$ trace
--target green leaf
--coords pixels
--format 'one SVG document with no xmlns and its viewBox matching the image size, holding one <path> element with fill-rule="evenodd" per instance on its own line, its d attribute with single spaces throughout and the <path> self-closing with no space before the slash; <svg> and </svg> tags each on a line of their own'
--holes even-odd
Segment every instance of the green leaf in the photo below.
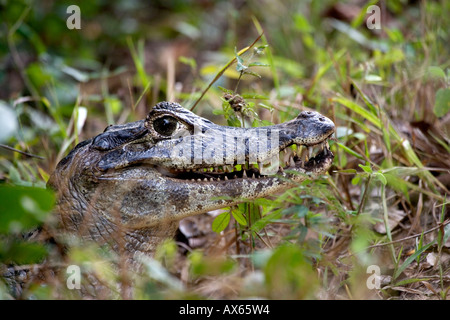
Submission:
<svg viewBox="0 0 450 320">
<path fill-rule="evenodd" d="M 360 115 L 361 116 L 375 125 L 379 128 L 381 127 L 381 124 L 379 119 L 376 114 L 376 110 L 372 109 L 372 112 L 369 111 L 365 109 L 356 103 L 343 97 L 335 97 L 331 99 L 333 101 L 341 104 Z"/>
<path fill-rule="evenodd" d="M 52 80 L 52 77 L 49 71 L 44 68 L 43 68 L 41 64 L 37 62 L 33 62 L 28 65 L 26 69 L 26 73 L 32 83 L 38 88 L 45 86 L 48 82 Z"/>
<path fill-rule="evenodd" d="M 232 127 L 241 127 L 241 123 L 237 117 L 233 116 L 227 119 L 227 124 Z"/>
<path fill-rule="evenodd" d="M 87 82 L 89 79 L 89 75 L 85 72 L 79 70 L 75 68 L 65 65 L 63 65 L 61 69 L 61 71 L 68 75 L 72 77 L 76 80 L 80 82 Z"/>
<path fill-rule="evenodd" d="M 409 196 L 409 189 L 407 184 L 406 184 L 404 179 L 400 177 L 393 173 L 383 173 L 383 174 L 387 181 L 387 184 L 392 188 L 397 191 L 398 191 L 402 192 L 408 201 L 410 201 Z"/>
<path fill-rule="evenodd" d="M 220 214 L 214 219 L 214 220 L 212 224 L 212 230 L 217 233 L 219 233 L 225 229 L 228 225 L 230 221 L 230 217 L 231 217 L 229 212 L 224 212 Z"/>
<path fill-rule="evenodd" d="M 383 80 L 379 75 L 371 74 L 367 74 L 369 75 L 366 75 L 364 79 L 368 82 L 379 82 Z"/>
<path fill-rule="evenodd" d="M 371 173 L 373 172 L 370 166 L 371 165 L 365 165 L 359 164 L 359 168 L 360 167 L 367 173 Z"/>
<path fill-rule="evenodd" d="M 248 67 L 244 65 L 244 62 L 240 55 L 237 53 L 237 49 L 235 47 L 235 56 L 237 63 L 236 70 L 239 72 L 245 71 Z"/>
<path fill-rule="evenodd" d="M 257 99 L 268 100 L 269 98 L 265 95 L 258 94 L 256 93 L 245 93 L 240 96 L 245 99 Z"/>
<path fill-rule="evenodd" d="M 241 56 L 237 51 L 237 49 L 235 46 L 235 57 L 237 62 L 243 64 L 243 60 Z"/>
<path fill-rule="evenodd" d="M 225 93 L 234 94 L 234 92 L 232 90 L 228 89 L 225 88 L 221 86 L 217 86 L 217 88 L 221 90 L 221 91 Z"/>
<path fill-rule="evenodd" d="M 258 73 L 248 70 L 246 66 L 246 69 L 242 71 L 246 74 L 248 74 L 254 76 L 258 78 L 261 78 L 261 74 L 260 76 Z"/>
<path fill-rule="evenodd" d="M 308 33 L 313 31 L 313 29 L 306 18 L 302 14 L 298 13 L 294 15 L 294 25 L 296 28 L 298 30 L 305 33 Z"/>
<path fill-rule="evenodd" d="M 254 49 L 255 54 L 259 55 L 263 54 L 264 50 L 269 46 L 266 44 L 264 45 L 262 45 L 255 48 Z"/>
<path fill-rule="evenodd" d="M 405 55 L 403 51 L 399 48 L 392 48 L 385 53 L 381 53 L 381 51 L 375 51 L 374 57 L 374 61 L 377 66 L 382 67 L 386 67 L 391 66 L 391 65 L 402 61 L 405 59 Z"/>
<path fill-rule="evenodd" d="M 441 88 L 436 92 L 434 110 L 433 108 L 434 113 L 437 117 L 441 117 L 448 113 L 450 110 L 450 89 L 446 88 Z"/>
<path fill-rule="evenodd" d="M 269 291 L 272 298 L 281 299 L 307 299 L 312 297 L 315 291 L 314 289 L 318 284 L 318 277 L 315 276 L 315 271 L 308 261 L 302 249 L 292 244 L 286 244 L 280 246 L 273 250 L 273 254 L 267 259 L 267 263 L 262 269 L 264 273 L 266 287 Z"/>
<path fill-rule="evenodd" d="M 359 159 L 364 160 L 364 157 L 362 156 L 358 153 L 349 148 L 343 144 L 339 143 L 337 143 L 338 146 L 348 153 L 358 158 Z"/>
<path fill-rule="evenodd" d="M 309 211 L 307 207 L 303 205 L 295 205 L 281 211 L 283 215 L 296 214 L 294 215 L 298 218 L 302 218 L 306 216 L 308 212 Z"/>
<path fill-rule="evenodd" d="M 395 43 L 399 43 L 400 44 L 404 42 L 404 38 L 401 30 L 393 28 L 394 29 L 384 28 L 390 40 Z"/>
<path fill-rule="evenodd" d="M 111 113 L 115 115 L 118 114 L 123 108 L 122 101 L 119 99 L 115 97 L 109 96 L 104 100 L 105 106 L 105 108 L 109 109 Z"/>
<path fill-rule="evenodd" d="M 215 256 L 213 257 L 209 256 L 205 256 L 202 252 L 198 251 L 193 251 L 189 256 L 190 263 L 192 274 L 195 276 L 201 275 L 202 276 L 208 275 L 211 276 L 215 276 L 227 273 L 233 270 L 236 265 L 235 261 L 224 256 Z"/>
<path fill-rule="evenodd" d="M 253 62 L 249 64 L 248 67 L 258 66 L 263 67 L 269 67 L 270 65 L 265 63 L 259 62 Z"/>
<path fill-rule="evenodd" d="M 380 172 L 375 172 L 374 175 L 384 184 L 382 185 L 386 185 L 387 184 L 387 180 L 385 176 Z"/>
<path fill-rule="evenodd" d="M 405 285 L 417 282 L 426 281 L 428 281 L 432 279 L 433 278 L 413 278 L 411 279 L 405 279 L 395 283 L 395 284 L 392 285 L 392 287 L 404 286 Z"/>
<path fill-rule="evenodd" d="M 275 211 L 271 213 L 264 216 L 256 221 L 252 221 L 251 231 L 256 233 L 263 229 L 266 226 L 276 220 L 280 219 L 282 216 L 281 210 L 275 210 Z"/>
<path fill-rule="evenodd" d="M 417 246 L 419 248 L 423 247 L 424 234 L 423 231 L 420 237 L 419 242 Z M 418 265 L 420 261 L 420 257 L 421 257 L 419 254 L 416 258 L 416 262 Z"/>
<path fill-rule="evenodd" d="M 441 79 L 445 80 L 446 76 L 445 73 L 440 67 L 436 66 L 429 66 L 426 72 L 426 78 L 437 79 Z"/>
<path fill-rule="evenodd" d="M 135 46 L 131 37 L 127 37 L 126 41 L 134 63 L 140 82 L 141 82 L 141 86 L 145 88 L 151 80 L 144 67 L 144 63 L 142 58 L 139 54 L 138 51 Z"/>
<path fill-rule="evenodd" d="M 396 279 L 410 264 L 410 263 L 416 259 L 416 257 L 420 255 L 435 243 L 435 241 L 432 241 L 432 242 L 426 245 L 418 250 L 413 254 L 407 258 L 399 268 L 394 272 L 393 279 Z"/>
<path fill-rule="evenodd" d="M 180 62 L 187 65 L 191 67 L 191 69 L 195 70 L 197 68 L 197 64 L 195 60 L 195 59 L 183 56 L 180 56 L 179 59 Z"/>
<path fill-rule="evenodd" d="M 448 240 L 450 236 L 450 224 L 447 224 L 444 228 L 444 232 L 442 242 L 442 244 L 445 244 Z"/>
<path fill-rule="evenodd" d="M 55 200 L 53 195 L 49 190 L 29 187 L 4 186 L 0 186 L 0 233 L 7 234 L 13 232 L 20 232 L 36 226 L 43 222 L 48 216 L 53 206 Z"/>
<path fill-rule="evenodd" d="M 219 109 L 215 109 L 211 112 L 215 115 L 224 115 L 227 113 L 224 111 Z"/>
<path fill-rule="evenodd" d="M 236 221 L 240 224 L 245 226 L 246 224 L 247 226 L 247 222 L 244 216 L 240 211 L 236 210 L 232 210 L 232 214 Z"/>
<path fill-rule="evenodd" d="M 2 241 L 4 242 L 0 242 L 0 262 L 7 264 L 11 264 L 12 263 L 21 265 L 26 264 L 39 263 L 44 259 L 47 254 L 47 249 L 41 244 L 29 242 L 14 242 L 10 243 L 6 241 Z"/>
<path fill-rule="evenodd" d="M 361 180 L 361 176 L 360 175 L 356 175 L 351 181 L 352 185 L 358 185 Z"/>
<path fill-rule="evenodd" d="M 443 227 L 442 226 L 439 228 L 437 240 L 438 240 L 438 246 L 440 249 L 441 250 L 443 245 L 445 244 L 449 236 L 450 224 Z M 446 195 L 443 203 L 440 218 L 440 223 L 443 224 L 444 222 L 445 215 L 446 211 Z"/>
<path fill-rule="evenodd" d="M 258 103 L 258 106 L 266 109 L 272 112 L 275 109 L 271 106 L 269 106 L 267 105 L 262 103 Z M 265 123 L 264 125 L 270 126 L 268 125 L 273 125 L 273 123 L 267 120 L 263 120 L 265 119 L 261 120 L 261 123 Z"/>
<path fill-rule="evenodd" d="M 20 185 L 24 183 L 23 182 L 19 172 L 12 164 L 9 169 L 9 177 L 12 183 L 16 185 Z"/>
<path fill-rule="evenodd" d="M 354 169 L 344 169 L 342 170 L 337 170 L 338 173 L 343 174 L 347 173 L 348 175 L 348 173 L 353 174 L 357 174 L 357 171 Z"/>
</svg>

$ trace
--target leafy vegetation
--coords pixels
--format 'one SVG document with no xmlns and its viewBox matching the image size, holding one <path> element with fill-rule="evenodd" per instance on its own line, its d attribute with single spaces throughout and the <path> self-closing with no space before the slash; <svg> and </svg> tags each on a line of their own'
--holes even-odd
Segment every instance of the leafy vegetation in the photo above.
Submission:
<svg viewBox="0 0 450 320">
<path fill-rule="evenodd" d="M 362 5 L 356 1 L 256 1 L 238 2 L 216 1 L 77 1 L 81 11 L 81 29 L 69 30 L 66 25 L 68 2 L 0 1 L 0 193 L 0 298 L 76 299 L 93 295 L 99 298 L 244 298 L 253 297 L 293 299 L 449 299 L 450 282 L 450 220 L 448 200 L 450 169 L 450 71 L 448 1 L 369 1 Z M 302 110 L 312 108 L 331 118 L 337 125 L 336 139 L 330 143 L 335 161 L 329 173 L 317 181 L 305 181 L 289 191 L 196 218 L 205 240 L 201 246 L 166 241 L 153 258 L 143 259 L 144 270 L 141 276 L 128 271 L 120 257 L 95 244 L 62 250 L 57 243 L 35 239 L 35 228 L 51 223 L 54 197 L 44 186 L 54 167 L 77 143 L 102 131 L 106 125 L 142 119 L 150 107 L 161 100 L 174 100 L 215 122 L 236 126 L 259 126 L 291 120 Z M 68 265 L 81 266 L 83 290 L 71 290 L 66 286 Z M 368 6 L 381 7 L 381 30 L 367 28 Z M 369 266 L 379 266 L 380 277 L 374 278 Z M 31 276 L 26 270 L 40 273 L 47 282 Z M 95 283 L 106 290 L 94 292 Z"/>
</svg>

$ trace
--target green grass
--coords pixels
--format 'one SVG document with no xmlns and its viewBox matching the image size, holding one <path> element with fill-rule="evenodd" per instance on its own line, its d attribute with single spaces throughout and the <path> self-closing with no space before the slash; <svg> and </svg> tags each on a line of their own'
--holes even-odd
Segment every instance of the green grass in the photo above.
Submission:
<svg viewBox="0 0 450 320">
<path fill-rule="evenodd" d="M 381 31 L 370 31 L 365 27 L 363 9 L 378 1 L 370 1 L 348 21 L 338 21 L 324 14 L 324 9 L 333 6 L 333 1 L 300 2 L 291 0 L 276 6 L 270 2 L 250 1 L 238 10 L 231 5 L 215 1 L 208 10 L 198 4 L 170 3 L 164 11 L 155 5 L 145 11 L 140 3 L 88 4 L 81 0 L 83 22 L 81 30 L 66 30 L 64 1 L 44 9 L 24 1 L 7 1 L 0 10 L 0 36 L 7 40 L 0 43 L 0 87 L 6 88 L 0 100 L 14 114 L 0 118 L 0 143 L 21 152 L 0 149 L 0 201 L 3 205 L 0 223 L 0 272 L 13 262 L 19 270 L 24 264 L 47 270 L 61 270 L 57 280 L 46 285 L 32 283 L 21 296 L 43 299 L 79 299 L 80 293 L 59 285 L 66 282 L 65 267 L 70 264 L 81 265 L 83 275 L 95 275 L 110 290 L 99 298 L 128 298 L 127 287 L 132 286 L 134 298 L 215 298 L 360 299 L 448 299 L 449 286 L 448 245 L 450 230 L 448 205 L 449 135 L 448 127 L 450 68 L 448 41 L 450 26 L 444 12 L 449 12 L 449 1 L 422 2 L 405 6 L 402 1 L 387 1 Z M 139 277 L 123 268 L 118 274 L 113 271 L 111 261 L 121 266 L 121 258 L 94 244 L 86 248 L 74 245 L 63 258 L 53 247 L 19 240 L 22 233 L 51 219 L 52 195 L 42 192 L 54 167 L 77 143 L 98 133 L 109 124 L 142 119 L 153 103 L 165 99 L 170 93 L 177 101 L 199 114 L 222 124 L 256 126 L 289 121 L 305 108 L 314 109 L 333 119 L 337 126 L 336 140 L 329 143 L 336 159 L 329 173 L 316 181 L 307 181 L 282 194 L 241 204 L 208 221 L 207 244 L 182 256 L 173 241 L 164 242 L 153 260 L 144 260 L 145 273 Z M 366 285 L 370 265 L 379 265 L 383 276 L 380 289 L 369 289 Z M 224 92 L 241 96 L 247 101 L 243 111 L 236 112 L 223 97 Z M 6 286 L 0 280 L 0 298 L 11 298 Z M 167 59 L 168 52 L 179 54 L 172 70 Z M 17 123 L 17 130 L 11 133 L 6 130 L 9 123 Z M 227 21 L 212 33 L 213 22 Z M 395 214 L 403 216 L 390 230 Z M 178 29 L 176 21 L 182 21 L 189 29 Z M 263 52 L 253 58 L 255 47 Z"/>
</svg>

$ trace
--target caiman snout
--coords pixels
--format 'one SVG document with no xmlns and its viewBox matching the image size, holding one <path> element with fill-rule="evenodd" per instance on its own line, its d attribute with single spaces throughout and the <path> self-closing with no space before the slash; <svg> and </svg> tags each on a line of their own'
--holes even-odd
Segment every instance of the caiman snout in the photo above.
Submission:
<svg viewBox="0 0 450 320">
<path fill-rule="evenodd" d="M 302 111 L 293 121 L 286 123 L 296 125 L 296 130 L 292 138 L 294 143 L 298 145 L 312 146 L 322 142 L 329 138 L 335 131 L 335 126 L 333 122 L 328 118 L 317 112 L 313 111 Z"/>
<path fill-rule="evenodd" d="M 305 166 L 313 157 L 322 153 L 330 157 L 328 140 L 335 130 L 335 125 L 331 120 L 315 111 L 303 111 L 293 120 L 277 125 L 252 128 L 240 128 L 220 126 L 193 114 L 177 104 L 164 102 L 156 105 L 148 115 L 145 123 L 124 128 L 120 126 L 109 128 L 102 134 L 93 139 L 92 145 L 95 149 L 104 151 L 111 150 L 102 156 L 97 169 L 104 171 L 144 163 L 168 169 L 159 169 L 161 173 L 166 174 L 170 171 L 169 177 L 192 180 L 218 180 L 244 176 L 250 173 L 249 177 L 275 174 L 286 167 L 311 167 L 314 161 Z M 235 173 L 235 165 L 241 165 L 248 169 L 253 163 L 256 167 L 255 172 Z"/>
</svg>

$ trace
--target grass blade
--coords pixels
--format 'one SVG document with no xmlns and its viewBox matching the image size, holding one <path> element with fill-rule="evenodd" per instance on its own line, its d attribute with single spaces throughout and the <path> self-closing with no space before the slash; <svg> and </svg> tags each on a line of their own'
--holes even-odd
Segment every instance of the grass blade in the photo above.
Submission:
<svg viewBox="0 0 450 320">
<path fill-rule="evenodd" d="M 418 250 L 413 254 L 407 258 L 399 268 L 395 270 L 393 277 L 393 279 L 396 279 L 411 263 L 413 261 L 417 258 L 416 257 L 420 255 L 430 247 L 435 244 L 435 241 L 432 241 L 432 242 L 426 245 Z"/>
</svg>

